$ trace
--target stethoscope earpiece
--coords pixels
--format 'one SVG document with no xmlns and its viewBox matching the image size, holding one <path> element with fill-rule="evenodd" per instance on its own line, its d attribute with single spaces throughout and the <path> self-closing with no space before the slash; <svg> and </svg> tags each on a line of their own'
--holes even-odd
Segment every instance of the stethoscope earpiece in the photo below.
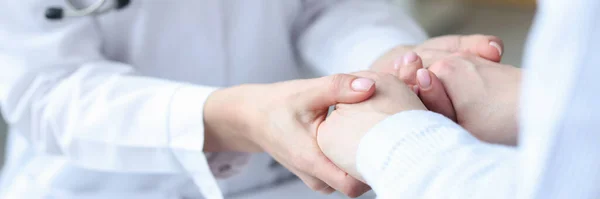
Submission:
<svg viewBox="0 0 600 199">
<path fill-rule="evenodd" d="M 117 10 L 120 9 L 124 8 L 125 7 L 130 4 L 130 0 L 117 0 L 117 3 L 115 7 Z"/>
<path fill-rule="evenodd" d="M 118 10 L 124 8 L 130 4 L 130 0 L 115 0 L 114 6 L 105 9 L 101 9 L 104 4 L 107 0 L 98 0 L 93 4 L 85 8 L 81 9 L 76 9 L 71 0 L 65 0 L 69 7 L 70 7 L 74 10 L 66 10 L 60 7 L 50 7 L 46 9 L 45 14 L 45 18 L 52 20 L 58 20 L 62 19 L 66 17 L 81 17 L 86 16 L 97 15 L 102 14 L 114 9 Z"/>
<path fill-rule="evenodd" d="M 54 20 L 62 19 L 64 14 L 63 11 L 63 9 L 59 7 L 49 7 L 51 8 L 47 8 L 45 12 L 45 16 L 47 19 Z"/>
</svg>

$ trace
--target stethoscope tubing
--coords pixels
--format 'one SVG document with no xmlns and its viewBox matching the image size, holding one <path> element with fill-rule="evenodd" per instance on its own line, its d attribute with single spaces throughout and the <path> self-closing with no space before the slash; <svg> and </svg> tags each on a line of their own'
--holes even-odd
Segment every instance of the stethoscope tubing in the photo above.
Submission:
<svg viewBox="0 0 600 199">
<path fill-rule="evenodd" d="M 108 12 L 112 10 L 120 10 L 130 4 L 130 0 L 115 0 L 113 6 L 105 6 L 107 0 L 97 0 L 92 4 L 84 8 L 78 9 L 75 5 L 74 0 L 65 0 L 66 6 L 65 8 L 57 7 L 51 7 L 47 8 L 45 14 L 47 19 L 52 20 L 60 20 L 66 17 L 75 17 L 94 16 L 103 14 Z"/>
</svg>

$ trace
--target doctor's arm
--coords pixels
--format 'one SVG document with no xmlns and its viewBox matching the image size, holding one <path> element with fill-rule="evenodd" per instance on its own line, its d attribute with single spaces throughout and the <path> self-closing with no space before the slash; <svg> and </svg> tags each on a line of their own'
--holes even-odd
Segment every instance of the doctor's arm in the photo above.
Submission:
<svg viewBox="0 0 600 199">
<path fill-rule="evenodd" d="M 324 157 L 310 136 L 329 106 L 342 102 L 354 103 L 372 96 L 373 81 L 342 74 L 315 79 L 291 81 L 265 85 L 244 85 L 221 89 L 212 87 L 188 84 L 143 76 L 135 71 L 135 66 L 109 59 L 102 52 L 103 39 L 94 17 L 87 17 L 50 22 L 43 18 L 42 13 L 51 2 L 35 0 L 21 1 L 0 1 L 0 70 L 0 96 L 3 114 L 14 132 L 25 138 L 37 152 L 65 157 L 73 164 L 89 169 L 117 172 L 148 173 L 182 173 L 190 175 L 207 198 L 220 198 L 221 194 L 211 171 L 220 169 L 208 164 L 204 152 L 251 151 L 267 151 L 288 168 L 305 180 L 310 187 L 316 190 L 335 188 L 349 195 L 359 195 L 368 190 L 367 186 L 348 176 Z M 230 172 L 216 174 L 235 173 L 238 161 L 230 161 Z M 313 162 L 327 166 L 313 167 Z"/>
<path fill-rule="evenodd" d="M 182 83 L 142 76 L 134 71 L 134 66 L 107 59 L 102 52 L 103 39 L 93 16 L 51 22 L 43 18 L 43 10 L 53 2 L 28 0 L 24 1 L 1 1 L 0 6 L 0 68 L 0 96 L 3 114 L 14 132 L 26 138 L 36 150 L 45 153 L 66 156 L 73 164 L 90 169 L 123 172 L 189 173 L 195 176 L 202 176 L 201 184 L 216 186 L 204 155 L 205 130 L 204 121 L 204 104 L 216 88 Z"/>
</svg>

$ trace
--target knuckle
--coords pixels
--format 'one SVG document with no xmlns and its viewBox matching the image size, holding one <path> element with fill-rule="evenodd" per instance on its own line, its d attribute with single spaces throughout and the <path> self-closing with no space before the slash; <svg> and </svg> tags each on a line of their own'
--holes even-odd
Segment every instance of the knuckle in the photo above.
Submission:
<svg viewBox="0 0 600 199">
<path fill-rule="evenodd" d="M 451 74 L 456 70 L 456 66 L 453 59 L 443 59 L 439 61 L 431 65 L 432 66 L 428 69 L 431 71 L 439 77 L 443 77 Z"/>
<path fill-rule="evenodd" d="M 315 163 L 317 159 L 313 153 L 305 152 L 303 152 L 298 155 L 292 160 L 294 165 L 301 171 L 310 175 L 314 175 Z"/>
<path fill-rule="evenodd" d="M 379 74 L 390 74 L 388 73 L 383 72 L 369 71 L 362 71 L 358 72 L 352 73 L 352 75 L 373 79 L 375 81 L 379 78 Z"/>
<path fill-rule="evenodd" d="M 328 185 L 322 181 L 314 179 L 304 183 L 312 190 L 315 191 L 319 191 L 324 189 L 329 186 Z"/>
<path fill-rule="evenodd" d="M 325 78 L 325 81 L 323 86 L 326 86 L 326 92 L 330 94 L 323 96 L 329 99 L 326 100 L 330 101 L 334 101 L 338 96 L 340 92 L 343 87 L 344 82 L 346 78 L 346 75 L 342 74 L 335 74 Z"/>
<path fill-rule="evenodd" d="M 463 59 L 468 59 L 472 57 L 473 55 L 471 53 L 465 52 L 457 52 L 453 54 L 453 57 Z"/>
<path fill-rule="evenodd" d="M 376 83 L 377 88 L 385 88 L 396 83 L 397 82 L 403 83 L 404 79 L 403 81 L 400 76 L 392 75 L 394 74 L 382 73 L 378 73 L 376 78 L 374 78 L 374 80 Z"/>
<path fill-rule="evenodd" d="M 397 79 L 397 77 L 392 74 L 379 72 L 377 73 L 376 73 L 374 77 L 375 81 L 389 81 L 395 79 Z"/>
<path fill-rule="evenodd" d="M 411 73 L 400 73 L 398 76 L 398 78 L 404 82 L 407 82 L 414 78 Z"/>
<path fill-rule="evenodd" d="M 328 84 L 329 84 L 329 87 L 330 91 L 334 92 L 339 90 L 344 81 L 345 77 L 345 75 L 343 74 L 335 74 L 331 76 L 330 76 Z"/>
</svg>

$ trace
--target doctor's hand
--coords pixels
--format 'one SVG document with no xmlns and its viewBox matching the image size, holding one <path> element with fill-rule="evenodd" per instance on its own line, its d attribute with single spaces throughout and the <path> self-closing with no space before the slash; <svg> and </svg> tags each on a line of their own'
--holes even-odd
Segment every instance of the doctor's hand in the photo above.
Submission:
<svg viewBox="0 0 600 199">
<path fill-rule="evenodd" d="M 365 100 L 373 95 L 375 88 L 373 80 L 349 75 L 340 74 L 321 78 L 289 81 L 279 83 L 262 85 L 246 85 L 220 91 L 209 98 L 206 105 L 205 123 L 216 132 L 224 132 L 218 136 L 225 137 L 212 142 L 230 146 L 228 150 L 247 151 L 265 151 L 305 182 L 311 189 L 328 194 L 337 190 L 351 197 L 357 197 L 370 190 L 369 186 L 348 175 L 329 160 L 321 151 L 317 144 L 316 137 L 317 130 L 327 115 L 329 107 L 339 103 L 357 103 Z M 226 103 L 233 100 L 230 107 L 223 110 L 212 110 L 214 106 L 209 103 Z M 209 116 L 211 112 L 222 113 L 221 120 L 233 120 L 234 122 L 218 125 L 217 117 Z M 233 110 L 233 114 L 222 114 Z M 219 131 L 219 126 L 223 128 Z"/>
<path fill-rule="evenodd" d="M 418 87 L 417 92 L 425 105 L 431 110 L 446 115 L 455 116 L 457 123 L 481 140 L 488 142 L 510 145 L 516 145 L 518 134 L 518 123 L 517 116 L 519 92 L 521 79 L 521 70 L 515 67 L 489 61 L 474 55 L 463 53 L 458 53 L 443 59 L 433 64 L 428 69 L 419 69 L 415 77 Z M 451 104 L 445 99 L 450 99 Z"/>
<path fill-rule="evenodd" d="M 367 77 L 376 80 L 376 92 L 374 96 L 364 102 L 352 104 L 346 103 L 339 103 L 336 108 L 319 127 L 317 137 L 318 145 L 326 156 L 338 166 L 353 176 L 362 180 L 361 175 L 357 172 L 355 158 L 358 145 L 364 134 L 375 125 L 386 118 L 399 112 L 411 110 L 426 110 L 426 108 L 414 92 L 405 84 L 395 76 L 389 74 L 370 72 L 359 72 L 354 75 Z"/>
</svg>

